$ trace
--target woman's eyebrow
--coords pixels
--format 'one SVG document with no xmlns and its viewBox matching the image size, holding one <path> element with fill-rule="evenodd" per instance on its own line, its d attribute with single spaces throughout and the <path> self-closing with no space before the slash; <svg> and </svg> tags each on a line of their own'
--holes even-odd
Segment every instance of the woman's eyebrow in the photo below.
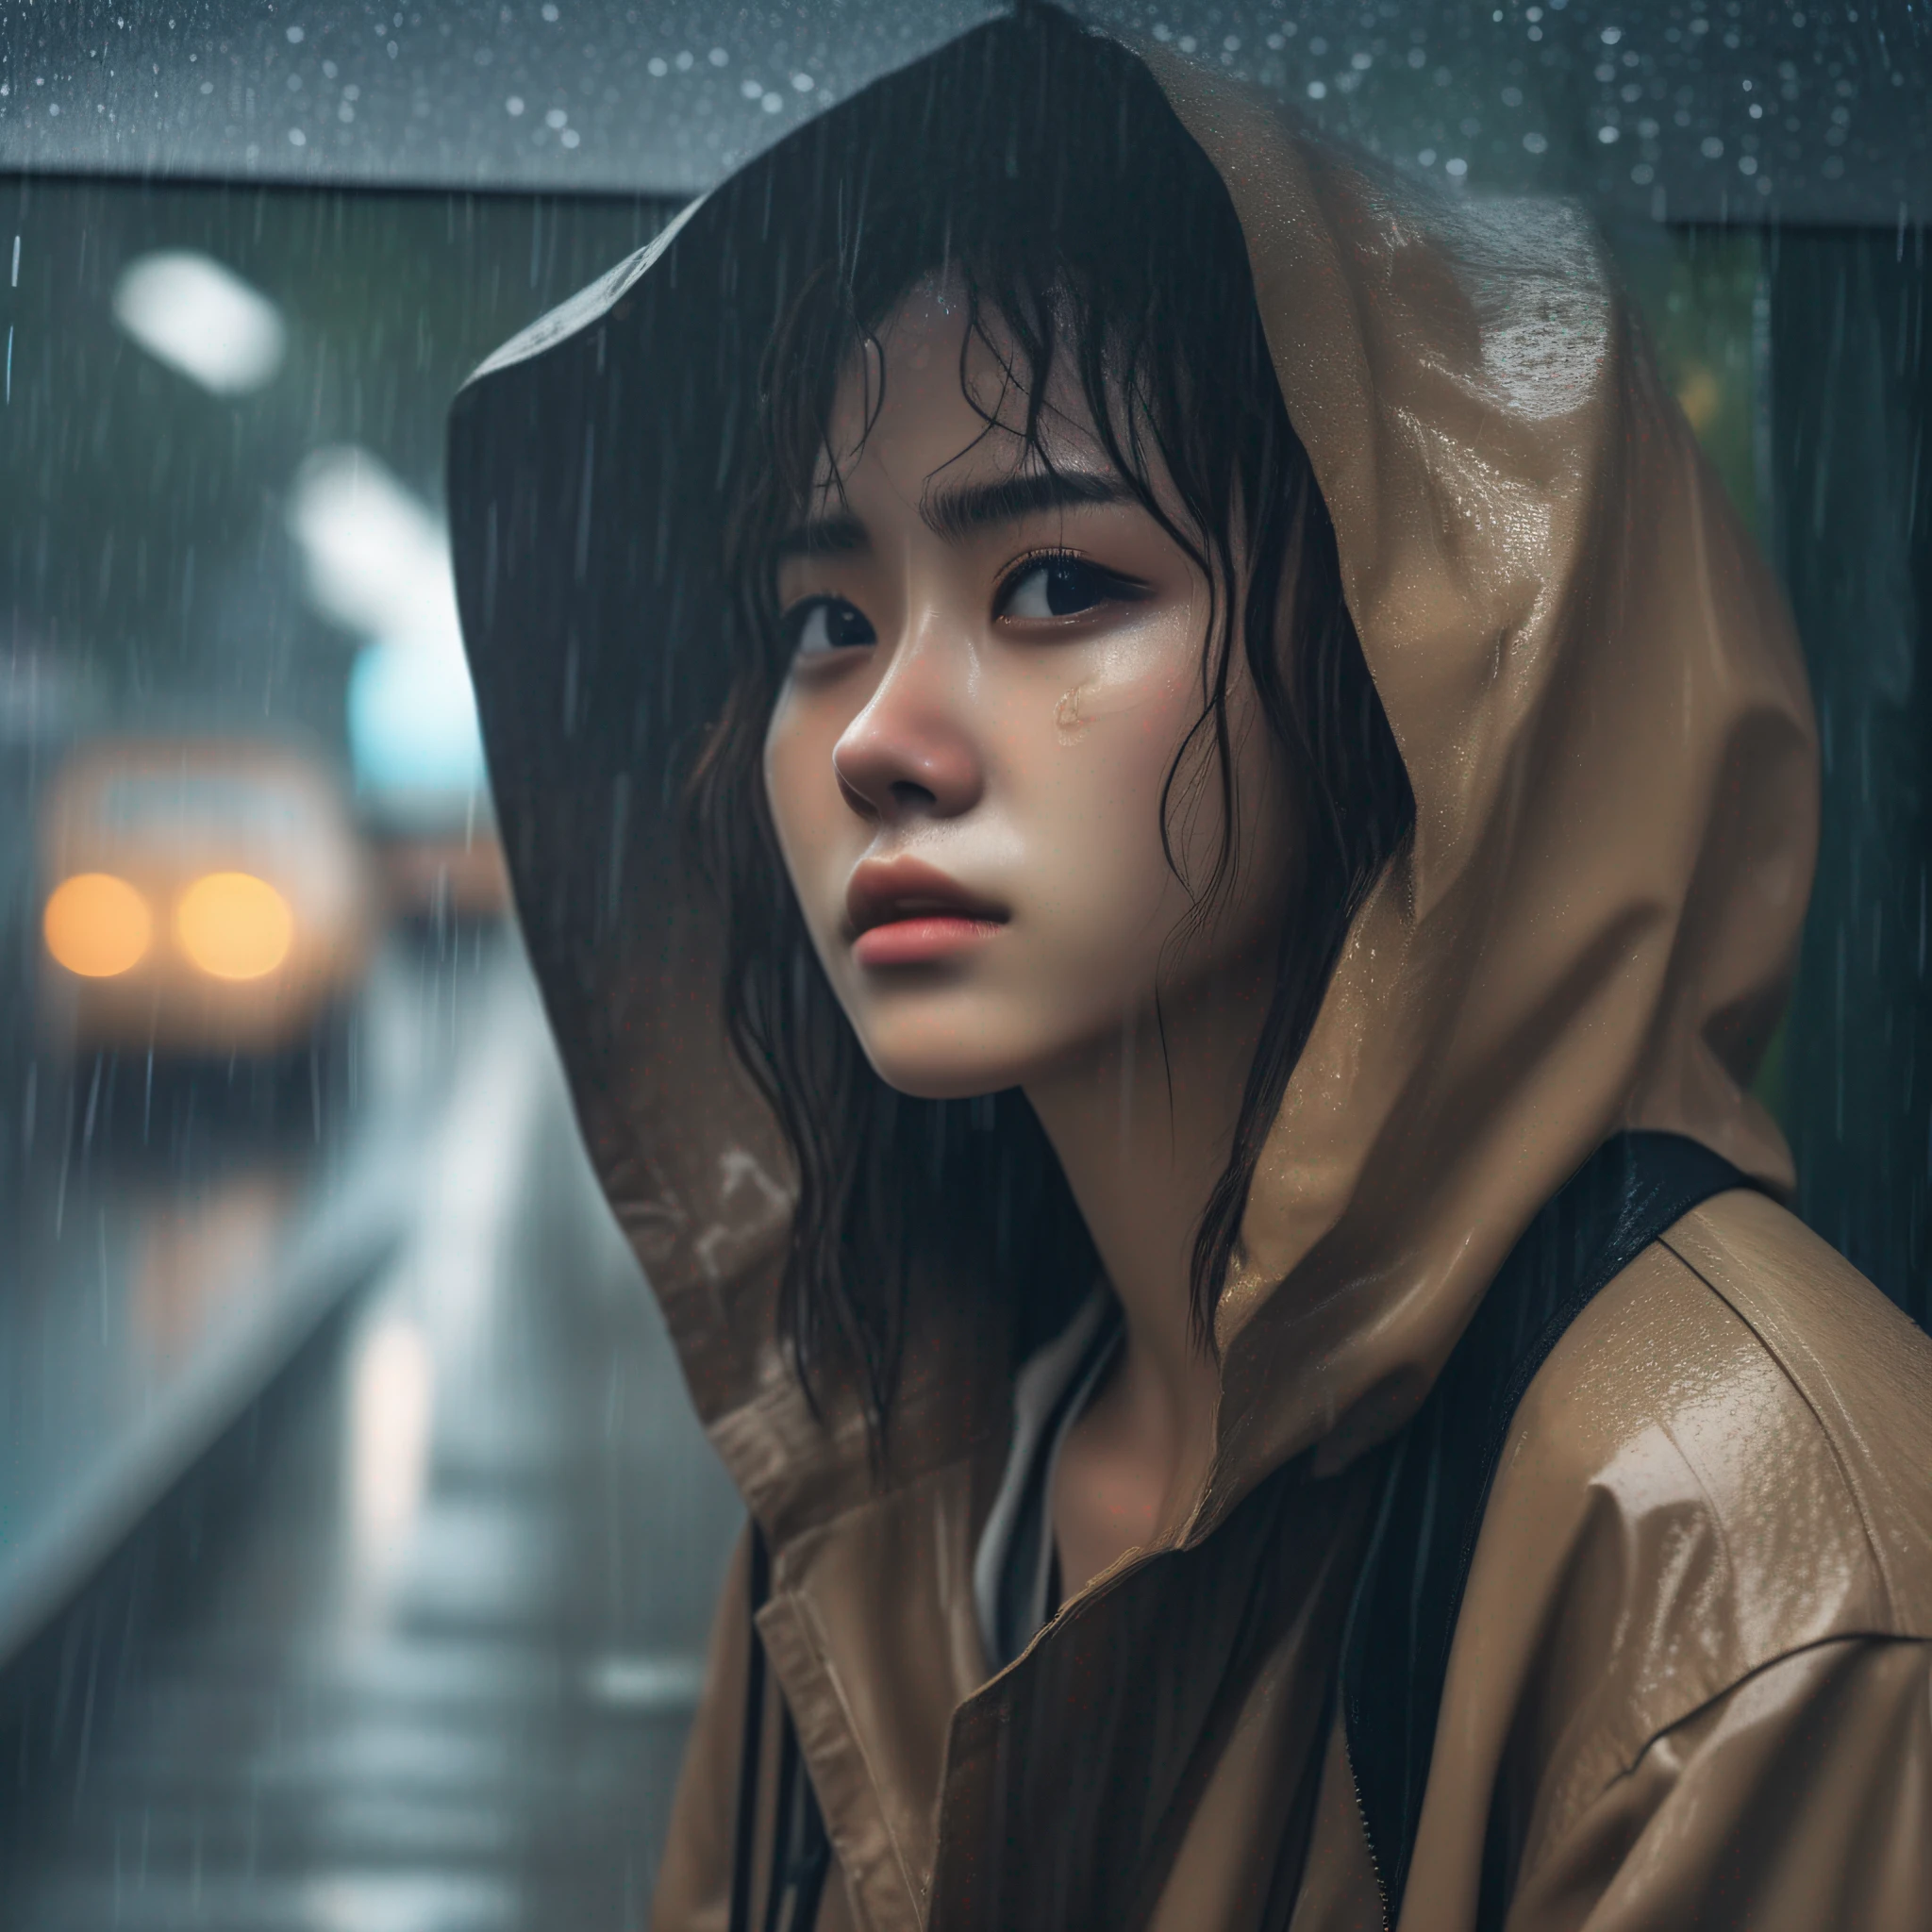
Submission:
<svg viewBox="0 0 1932 1932">
<path fill-rule="evenodd" d="M 989 528 L 1018 522 L 1050 510 L 1136 501 L 1124 480 L 1108 472 L 1049 471 L 1017 475 L 990 483 L 955 485 L 926 493 L 921 505 L 921 518 L 937 536 L 956 541 Z"/>
<path fill-rule="evenodd" d="M 1018 522 L 1052 510 L 1134 501 L 1134 494 L 1123 479 L 1110 473 L 1056 471 L 1018 475 L 986 483 L 956 485 L 926 492 L 919 513 L 929 529 L 947 541 L 958 541 L 990 528 Z M 847 510 L 808 518 L 787 531 L 774 545 L 776 562 L 796 558 L 856 555 L 870 551 L 873 542 L 863 521 Z"/>
<path fill-rule="evenodd" d="M 788 530 L 775 544 L 775 560 L 780 562 L 793 558 L 856 554 L 870 550 L 871 539 L 862 522 L 847 510 L 829 515 L 810 518 Z"/>
</svg>

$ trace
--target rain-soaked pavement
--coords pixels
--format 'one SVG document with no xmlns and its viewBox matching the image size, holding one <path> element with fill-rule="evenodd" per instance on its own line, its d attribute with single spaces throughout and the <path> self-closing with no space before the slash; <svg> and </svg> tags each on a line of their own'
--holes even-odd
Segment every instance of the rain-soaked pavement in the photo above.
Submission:
<svg viewBox="0 0 1932 1932">
<path fill-rule="evenodd" d="M 696 1429 L 654 1308 L 587 1175 L 528 978 L 507 944 L 481 963 L 463 1000 L 441 1003 L 435 1103 L 402 1175 L 408 1223 L 374 1278 L 304 1352 L 277 1390 L 153 1516 L 107 1579 L 13 1669 L 0 1740 L 0 1924 L 12 1932 L 403 1932 L 619 1927 L 642 1924 L 714 1591 L 737 1519 L 729 1491 Z"/>
</svg>

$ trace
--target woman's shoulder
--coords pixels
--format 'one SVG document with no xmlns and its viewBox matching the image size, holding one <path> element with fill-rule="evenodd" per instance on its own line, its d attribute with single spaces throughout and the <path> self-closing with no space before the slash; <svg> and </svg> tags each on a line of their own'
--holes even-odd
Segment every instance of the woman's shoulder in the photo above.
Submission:
<svg viewBox="0 0 1932 1932">
<path fill-rule="evenodd" d="M 1492 1710 L 1534 1711 L 1535 1757 L 1563 1760 L 1574 1804 L 1629 1770 L 1655 1739 L 1781 1659 L 1824 1644 L 1932 1637 L 1932 1341 L 1801 1222 L 1761 1195 L 1721 1194 L 1685 1216 L 1597 1295 L 1566 1332 L 1529 1387 L 1509 1431 L 1477 1542 L 1458 1632 L 1463 1692 Z"/>
<path fill-rule="evenodd" d="M 1527 1393 L 1510 1448 L 1540 1462 L 1557 1486 L 1579 1482 L 1626 1527 L 1663 1515 L 1681 1535 L 1697 1524 L 1722 1541 L 1711 1551 L 1740 1640 L 1748 1629 L 1774 1646 L 1812 1641 L 1832 1628 L 1900 1635 L 1932 1635 L 1932 1341 L 1848 1262 L 1784 1208 L 1754 1191 L 1720 1194 L 1686 1215 L 1607 1286 L 1558 1345 Z"/>
<path fill-rule="evenodd" d="M 1586 1541 L 1610 1534 L 1625 1552 L 1650 1551 L 1667 1568 L 1621 1575 L 1618 1594 L 1691 1591 L 1680 1610 L 1753 1654 L 1744 1668 L 1834 1632 L 1932 1636 L 1932 1341 L 1798 1219 L 1761 1195 L 1740 1190 L 1717 1196 L 1687 1214 L 1613 1280 L 1572 1325 L 1530 1386 L 1511 1429 L 1490 1514 L 1522 1509 L 1544 1523 L 1572 1516 Z M 1677 1567 L 1694 1547 L 1703 1553 L 1690 1569 Z"/>
<path fill-rule="evenodd" d="M 1486 1763 L 1513 1796 L 1522 1873 L 1568 1874 L 1603 1829 L 1680 1836 L 1699 1872 L 1724 1851 L 1696 1812 L 1705 1784 L 1717 1777 L 1738 1817 L 1766 1830 L 1760 1801 L 1859 1737 L 1879 1737 L 1932 1678 L 1932 1341 L 1793 1216 L 1759 1194 L 1717 1195 L 1675 1224 L 1590 1302 L 1550 1354 L 1516 1411 L 1481 1526 L 1452 1655 L 1438 1740 L 1462 1738 L 1471 1771 Z"/>
</svg>

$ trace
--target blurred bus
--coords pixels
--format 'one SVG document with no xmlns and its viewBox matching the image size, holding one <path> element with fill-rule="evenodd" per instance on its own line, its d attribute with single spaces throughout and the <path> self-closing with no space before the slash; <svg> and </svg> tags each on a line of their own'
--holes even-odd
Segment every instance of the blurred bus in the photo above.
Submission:
<svg viewBox="0 0 1932 1932">
<path fill-rule="evenodd" d="M 76 751 L 47 790 L 40 818 L 42 1019 L 46 1031 L 79 1053 L 113 1047 L 186 1059 L 235 1053 L 271 1057 L 299 1048 L 360 983 L 372 943 L 372 897 L 368 865 L 340 782 L 323 761 L 280 741 L 210 738 L 103 740 Z"/>
</svg>

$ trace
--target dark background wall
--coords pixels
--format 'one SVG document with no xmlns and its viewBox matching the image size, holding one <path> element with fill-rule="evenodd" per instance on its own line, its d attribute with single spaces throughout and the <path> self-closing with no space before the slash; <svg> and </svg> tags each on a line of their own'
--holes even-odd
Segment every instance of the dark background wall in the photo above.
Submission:
<svg viewBox="0 0 1932 1932">
<path fill-rule="evenodd" d="M 1928 994 L 1928 772 L 1932 772 L 1932 702 L 1927 620 L 1932 605 L 1932 364 L 1927 339 L 1928 272 L 1924 229 L 1773 233 L 1767 240 L 1770 344 L 1769 469 L 1775 508 L 1775 548 L 1803 636 L 1818 705 L 1825 779 L 1819 874 L 1785 1049 L 1783 1109 L 1799 1161 L 1801 1212 L 1924 1324 L 1932 1313 L 1932 994 Z"/>
</svg>

